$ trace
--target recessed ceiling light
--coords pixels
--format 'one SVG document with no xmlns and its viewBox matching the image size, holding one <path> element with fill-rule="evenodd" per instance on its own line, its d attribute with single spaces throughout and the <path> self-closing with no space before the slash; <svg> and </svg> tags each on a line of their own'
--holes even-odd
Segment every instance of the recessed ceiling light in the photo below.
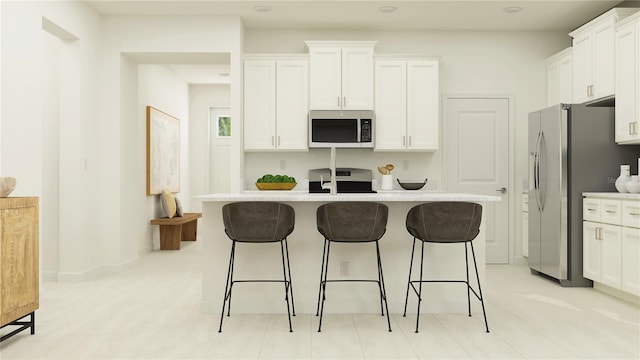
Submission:
<svg viewBox="0 0 640 360">
<path fill-rule="evenodd" d="M 382 6 L 378 8 L 379 11 L 385 13 L 391 13 L 396 11 L 397 9 L 397 7 L 393 6 Z"/>
<path fill-rule="evenodd" d="M 265 12 L 269 12 L 273 9 L 272 8 L 268 6 L 258 5 L 260 6 L 255 6 L 254 9 L 255 11 L 263 13 Z"/>
<path fill-rule="evenodd" d="M 502 9 L 502 11 L 508 14 L 514 14 L 520 12 L 522 9 L 522 7 L 514 6 L 510 7 L 506 7 Z"/>
</svg>

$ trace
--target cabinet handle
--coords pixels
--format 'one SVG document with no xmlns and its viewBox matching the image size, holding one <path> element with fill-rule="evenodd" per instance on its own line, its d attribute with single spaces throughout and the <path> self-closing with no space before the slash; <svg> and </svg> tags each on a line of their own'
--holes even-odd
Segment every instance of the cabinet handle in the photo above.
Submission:
<svg viewBox="0 0 640 360">
<path fill-rule="evenodd" d="M 343 107 L 346 107 L 347 105 L 346 97 L 343 97 Z"/>
<path fill-rule="evenodd" d="M 633 135 L 633 132 L 634 124 L 635 123 L 631 122 L 629 124 L 629 132 L 628 130 L 629 135 Z"/>
<path fill-rule="evenodd" d="M 409 136 L 409 146 L 412 146 L 412 136 Z"/>
<path fill-rule="evenodd" d="M 277 136 L 277 145 L 280 146 L 280 136 Z"/>
<path fill-rule="evenodd" d="M 337 98 L 338 107 L 341 107 L 341 100 L 339 95 Z"/>
<path fill-rule="evenodd" d="M 640 213 L 628 213 L 628 215 L 635 216 L 640 216 Z"/>
<path fill-rule="evenodd" d="M 276 145 L 274 143 L 274 136 L 271 136 L 271 142 L 272 146 Z"/>
<path fill-rule="evenodd" d="M 591 208 L 587 208 L 587 211 L 596 211 L 596 209 Z"/>
<path fill-rule="evenodd" d="M 406 146 L 406 136 L 403 136 L 403 146 Z"/>
<path fill-rule="evenodd" d="M 599 240 L 603 240 L 602 237 L 602 228 L 596 227 L 596 239 Z"/>
<path fill-rule="evenodd" d="M 634 122 L 632 123 L 633 125 L 633 130 L 632 134 L 634 135 L 637 135 L 637 126 L 638 122 Z"/>
<path fill-rule="evenodd" d="M 590 94 L 590 86 L 589 84 L 586 88 L 586 96 L 588 97 L 592 96 Z"/>
<path fill-rule="evenodd" d="M 617 212 L 613 210 L 605 210 L 605 212 L 612 214 L 612 213 L 614 214 Z"/>
</svg>

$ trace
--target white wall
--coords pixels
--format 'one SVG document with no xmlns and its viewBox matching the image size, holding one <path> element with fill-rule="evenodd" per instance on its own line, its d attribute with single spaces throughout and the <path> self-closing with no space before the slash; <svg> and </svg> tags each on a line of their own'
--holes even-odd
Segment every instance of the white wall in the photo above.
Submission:
<svg viewBox="0 0 640 360">
<path fill-rule="evenodd" d="M 1 1 L 2 86 L 1 101 L 0 176 L 16 176 L 19 184 L 12 196 L 39 196 L 41 200 L 41 241 L 43 278 L 71 281 L 81 280 L 105 271 L 118 271 L 136 261 L 138 254 L 146 249 L 152 228 L 148 221 L 155 215 L 155 204 L 145 194 L 145 165 L 139 161 L 145 157 L 144 115 L 138 101 L 138 64 L 130 54 L 231 53 L 231 102 L 234 121 L 241 122 L 241 62 L 244 30 L 238 17 L 101 17 L 84 2 Z M 242 153 L 236 152 L 229 172 L 240 178 Z M 183 189 L 189 189 L 189 161 L 183 161 Z M 57 38 L 43 30 L 43 16 L 55 25 L 51 31 Z M 185 94 L 180 100 L 183 114 L 188 115 L 188 104 Z M 184 153 L 188 154 L 188 131 L 184 131 Z M 191 194 L 185 194 L 184 204 L 189 207 Z"/>
<path fill-rule="evenodd" d="M 375 49 L 376 54 L 421 54 L 440 58 L 440 94 L 489 94 L 512 95 L 514 100 L 514 122 L 515 168 L 511 169 L 513 181 L 510 190 L 514 202 L 515 234 L 520 234 L 520 214 L 522 181 L 527 179 L 527 117 L 529 112 L 546 106 L 546 73 L 544 59 L 571 45 L 570 38 L 565 32 L 432 31 L 348 31 L 258 30 L 247 29 L 245 39 L 245 52 L 250 53 L 307 53 L 304 40 L 370 40 L 379 41 Z M 347 163 L 340 163 L 341 157 L 338 153 L 339 165 L 353 166 L 362 164 L 373 169 L 384 162 L 391 162 L 397 167 L 409 156 L 410 170 L 406 172 L 406 176 L 418 179 L 424 177 L 438 181 L 440 188 L 446 188 L 446 181 L 443 177 L 445 164 L 441 162 L 441 151 L 421 155 L 394 153 L 384 155 L 363 151 L 363 161 L 356 163 L 355 156 L 342 156 Z M 279 160 L 286 160 L 289 165 L 287 171 L 297 176 L 304 175 L 311 165 L 328 163 L 328 156 L 311 151 L 307 154 L 289 153 L 276 153 L 271 156 L 260 154 L 246 153 L 246 171 L 249 185 L 259 172 L 279 171 Z M 516 242 L 510 251 L 517 256 L 522 252 Z M 400 171 L 396 171 L 397 177 L 405 175 Z M 446 151 L 446 142 L 440 147 Z"/>
<path fill-rule="evenodd" d="M 146 141 L 138 141 L 146 138 L 146 107 L 151 106 L 168 114 L 180 120 L 180 192 L 174 195 L 181 200 L 185 212 L 190 211 L 190 170 L 189 131 L 190 127 L 189 100 L 189 87 L 181 78 L 167 67 L 160 65 L 138 65 L 138 94 L 137 109 L 139 114 L 135 121 L 130 124 L 123 124 L 127 130 L 122 132 L 128 143 L 135 144 L 137 150 L 123 157 L 122 161 L 123 165 L 132 159 L 130 168 L 122 173 L 134 173 L 135 184 L 130 184 L 127 190 L 124 186 L 122 190 L 130 193 L 127 201 L 135 205 L 145 204 L 145 208 L 140 211 L 131 211 L 130 215 L 139 214 L 139 216 L 123 218 L 123 223 L 132 219 L 137 220 L 128 224 L 127 228 L 143 230 L 142 234 L 134 233 L 126 234 L 130 241 L 139 241 L 139 253 L 149 252 L 154 249 L 159 249 L 159 241 L 158 228 L 149 226 L 142 228 L 136 226 L 137 221 L 166 216 L 161 209 L 159 195 L 146 196 Z M 154 231 L 157 235 L 152 238 Z"/>
<path fill-rule="evenodd" d="M 226 84 L 196 85 L 192 83 L 189 87 L 190 111 L 190 146 L 191 176 L 189 180 L 191 185 L 191 192 L 194 196 L 208 193 L 218 190 L 211 187 L 211 179 L 215 172 L 219 172 L 226 176 L 230 161 L 228 157 L 219 160 L 222 164 L 213 173 L 211 167 L 212 161 L 211 157 L 212 149 L 215 155 L 217 149 L 222 153 L 228 153 L 231 139 L 221 139 L 211 136 L 209 112 L 210 107 L 231 107 L 230 86 Z M 192 211 L 197 212 L 203 211 L 201 201 L 191 200 Z M 237 136 L 234 131 L 232 128 L 232 136 Z"/>
</svg>

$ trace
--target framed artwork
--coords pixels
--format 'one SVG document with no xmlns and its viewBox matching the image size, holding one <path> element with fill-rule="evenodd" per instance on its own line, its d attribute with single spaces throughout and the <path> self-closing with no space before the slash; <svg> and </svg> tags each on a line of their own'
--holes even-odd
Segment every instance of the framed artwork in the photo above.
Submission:
<svg viewBox="0 0 640 360">
<path fill-rule="evenodd" d="M 217 117 L 217 129 L 218 127 L 217 136 L 220 137 L 230 137 L 231 135 L 231 117 L 228 115 L 221 115 Z"/>
<path fill-rule="evenodd" d="M 146 110 L 147 132 L 147 195 L 153 195 L 160 194 L 165 188 L 171 192 L 180 192 L 180 123 L 179 119 L 153 107 L 147 105 Z"/>
</svg>

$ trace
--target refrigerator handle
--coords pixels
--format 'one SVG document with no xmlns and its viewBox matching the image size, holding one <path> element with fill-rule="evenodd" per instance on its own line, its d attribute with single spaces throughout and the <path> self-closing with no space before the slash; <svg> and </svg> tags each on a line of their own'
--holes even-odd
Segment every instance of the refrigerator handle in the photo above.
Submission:
<svg viewBox="0 0 640 360">
<path fill-rule="evenodd" d="M 540 178 L 539 173 L 540 169 L 539 164 L 540 166 L 540 148 L 541 132 L 538 132 L 535 149 L 534 156 L 534 190 L 536 202 L 539 211 L 543 210 L 541 209 L 540 194 L 540 182 L 539 184 Z"/>
<path fill-rule="evenodd" d="M 545 185 L 540 180 L 541 169 L 541 165 L 545 166 L 543 165 L 545 160 L 541 152 L 544 140 L 544 132 L 541 131 L 539 135 L 538 161 L 538 189 L 539 189 L 537 193 L 540 211 L 544 210 L 545 201 L 544 196 L 545 191 L 544 187 Z"/>
</svg>

